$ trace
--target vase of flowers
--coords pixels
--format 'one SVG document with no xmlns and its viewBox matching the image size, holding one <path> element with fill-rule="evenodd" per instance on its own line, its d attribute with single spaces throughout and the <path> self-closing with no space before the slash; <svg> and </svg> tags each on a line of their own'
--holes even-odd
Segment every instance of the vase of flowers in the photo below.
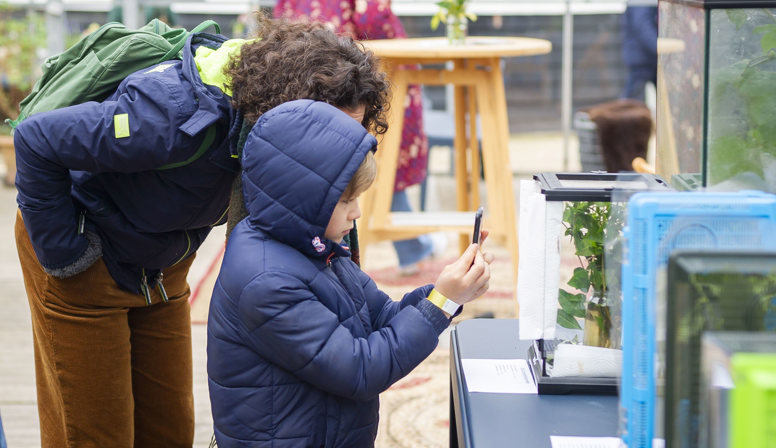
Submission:
<svg viewBox="0 0 776 448">
<path fill-rule="evenodd" d="M 468 20 L 475 21 L 477 16 L 467 11 L 467 0 L 441 0 L 435 4 L 440 8 L 431 20 L 431 27 L 434 31 L 443 21 L 446 25 L 446 33 L 448 41 L 451 45 L 463 45 L 468 32 Z"/>
</svg>

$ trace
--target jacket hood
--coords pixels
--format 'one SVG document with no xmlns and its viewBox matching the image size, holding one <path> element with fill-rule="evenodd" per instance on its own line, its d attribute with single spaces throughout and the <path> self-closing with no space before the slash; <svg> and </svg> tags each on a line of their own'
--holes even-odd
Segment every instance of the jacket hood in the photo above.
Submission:
<svg viewBox="0 0 776 448">
<path fill-rule="evenodd" d="M 348 183 L 368 152 L 376 147 L 376 139 L 359 123 L 342 111 L 326 103 L 309 100 L 297 100 L 282 104 L 263 114 L 251 130 L 246 140 L 242 155 L 243 177 L 243 189 L 250 225 L 265 232 L 275 239 L 313 257 L 328 257 L 331 252 L 338 250 L 340 241 L 325 240 L 324 234 L 334 209 Z"/>
</svg>

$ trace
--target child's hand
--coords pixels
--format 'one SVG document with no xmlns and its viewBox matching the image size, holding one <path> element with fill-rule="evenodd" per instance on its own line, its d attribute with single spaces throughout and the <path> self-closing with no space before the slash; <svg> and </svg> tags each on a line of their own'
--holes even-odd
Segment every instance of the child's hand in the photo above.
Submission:
<svg viewBox="0 0 776 448">
<path fill-rule="evenodd" d="M 434 286 L 437 291 L 452 301 L 460 305 L 467 303 L 484 294 L 489 287 L 490 271 L 490 265 L 494 257 L 490 254 L 479 250 L 480 244 L 471 244 L 457 260 L 443 269 L 436 281 Z M 488 231 L 482 231 L 482 242 L 488 236 Z"/>
</svg>

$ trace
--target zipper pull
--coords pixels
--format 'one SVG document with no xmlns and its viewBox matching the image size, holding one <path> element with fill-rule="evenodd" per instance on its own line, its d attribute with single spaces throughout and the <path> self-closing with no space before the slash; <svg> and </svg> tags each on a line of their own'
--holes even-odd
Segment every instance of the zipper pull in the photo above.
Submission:
<svg viewBox="0 0 776 448">
<path fill-rule="evenodd" d="M 83 235 L 85 232 L 85 213 L 86 212 L 82 211 L 79 216 L 78 229 L 78 234 Z"/>
<path fill-rule="evenodd" d="M 143 272 L 141 280 L 141 290 L 145 298 L 146 303 L 149 307 L 151 304 L 151 297 L 149 288 L 146 275 L 145 274 L 144 269 Z"/>
<path fill-rule="evenodd" d="M 164 273 L 160 272 L 159 273 L 156 280 L 158 289 L 162 298 L 166 304 L 169 300 L 168 296 L 165 290 L 162 282 L 163 280 L 163 274 Z"/>
</svg>

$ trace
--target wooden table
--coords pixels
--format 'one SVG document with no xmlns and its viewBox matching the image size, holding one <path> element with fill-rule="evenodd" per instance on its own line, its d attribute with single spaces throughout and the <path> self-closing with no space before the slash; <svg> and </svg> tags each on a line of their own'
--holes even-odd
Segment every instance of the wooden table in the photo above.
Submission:
<svg viewBox="0 0 776 448">
<path fill-rule="evenodd" d="M 473 220 L 473 212 L 480 205 L 479 190 L 480 168 L 476 116 L 480 118 L 483 163 L 487 202 L 484 227 L 491 231 L 491 238 L 507 247 L 512 257 L 514 281 L 517 277 L 518 251 L 516 217 L 512 174 L 508 151 L 509 133 L 501 58 L 545 54 L 551 51 L 551 43 L 547 40 L 518 37 L 485 37 L 473 36 L 467 38 L 465 45 L 450 46 L 445 38 L 420 38 L 373 40 L 362 42 L 380 58 L 393 87 L 389 116 L 389 130 L 384 136 L 376 155 L 378 160 L 378 175 L 374 186 L 367 191 L 361 203 L 362 215 L 358 223 L 360 245 L 363 251 L 368 243 L 388 239 L 404 239 L 435 231 L 454 231 L 459 233 L 461 251 L 470 243 Z M 405 108 L 404 104 L 409 84 L 454 85 L 455 134 L 454 142 L 457 212 L 439 213 L 390 213 L 390 207 L 393 193 Z"/>
</svg>

